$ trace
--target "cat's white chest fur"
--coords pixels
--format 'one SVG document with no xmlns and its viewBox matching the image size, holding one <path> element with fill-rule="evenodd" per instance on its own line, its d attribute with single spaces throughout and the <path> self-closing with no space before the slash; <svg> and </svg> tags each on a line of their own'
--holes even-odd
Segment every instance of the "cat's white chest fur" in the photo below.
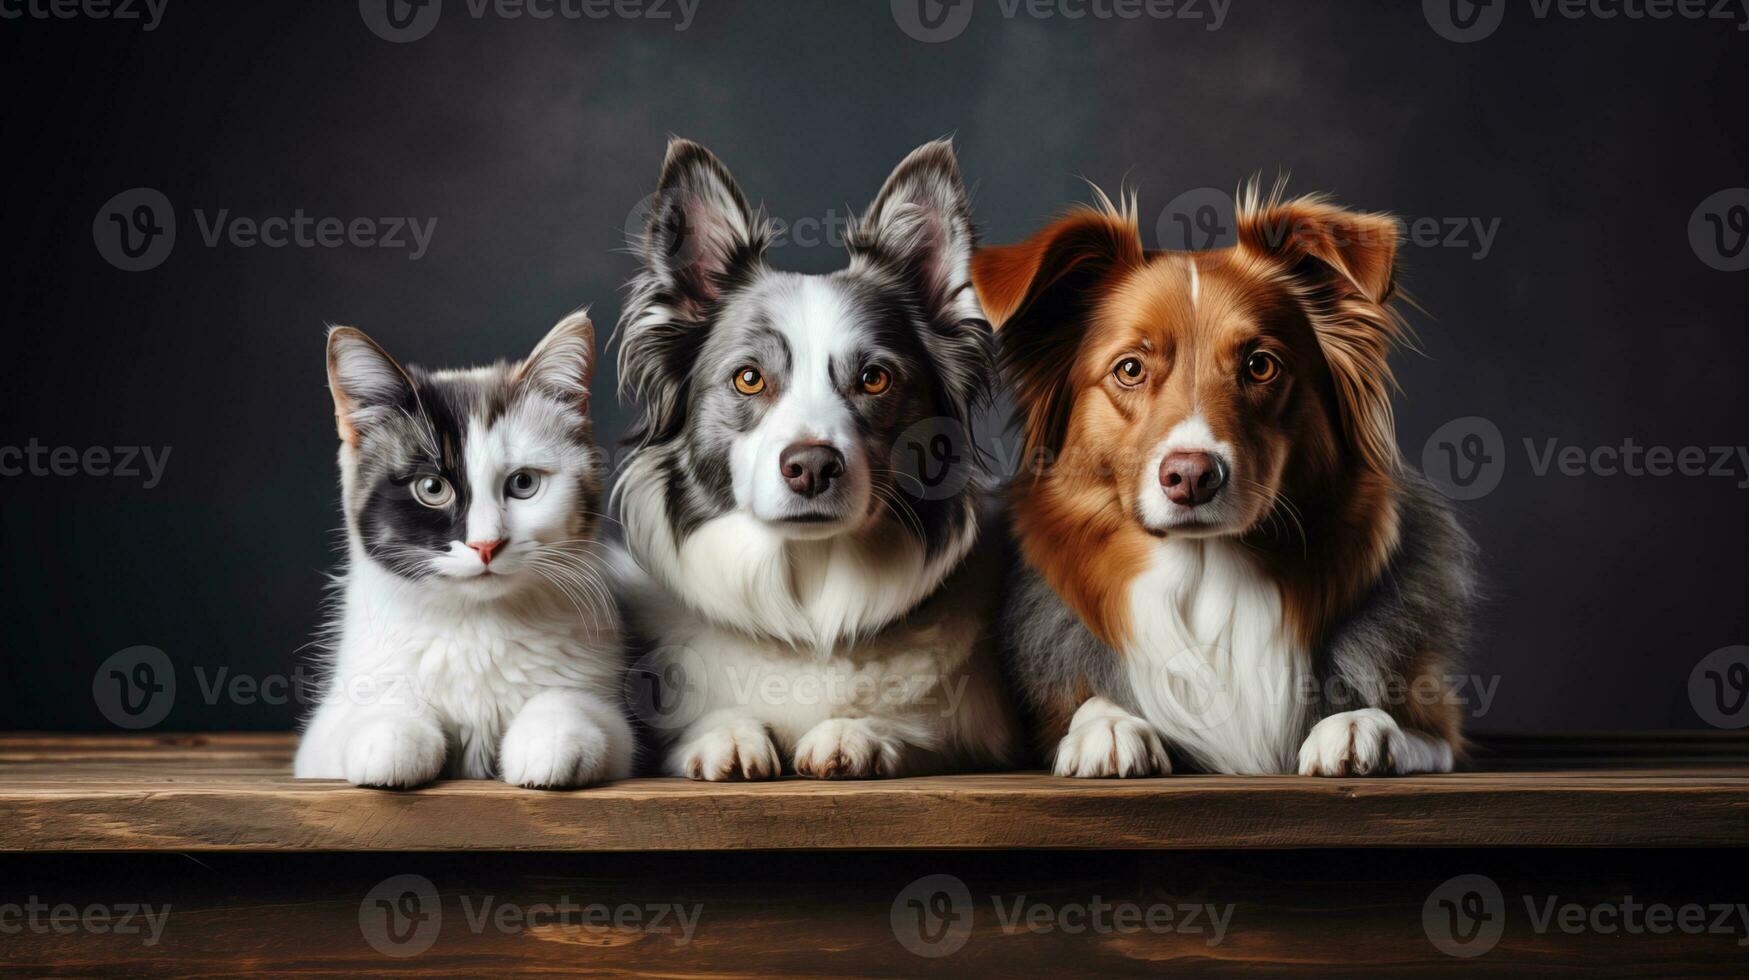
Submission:
<svg viewBox="0 0 1749 980">
<path fill-rule="evenodd" d="M 1287 633 L 1280 590 L 1232 543 L 1216 539 L 1172 538 L 1157 547 L 1146 570 L 1130 583 L 1131 638 L 1121 652 L 1140 716 L 1161 731 L 1170 745 L 1211 771 L 1240 774 L 1291 773 L 1307 725 L 1308 707 L 1302 690 L 1310 671 L 1308 655 Z"/>
</svg>

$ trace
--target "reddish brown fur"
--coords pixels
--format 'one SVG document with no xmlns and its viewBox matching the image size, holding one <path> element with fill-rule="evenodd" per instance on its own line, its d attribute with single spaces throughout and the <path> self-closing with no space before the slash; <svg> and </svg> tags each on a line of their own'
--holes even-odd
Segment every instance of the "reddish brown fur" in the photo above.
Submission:
<svg viewBox="0 0 1749 980">
<path fill-rule="evenodd" d="M 1240 539 L 1282 591 L 1290 626 L 1306 649 L 1317 649 L 1330 630 L 1379 579 L 1397 543 L 1396 481 L 1400 465 L 1390 404 L 1394 384 L 1386 358 L 1403 333 L 1402 321 L 1390 310 L 1397 228 L 1390 218 L 1344 211 L 1317 199 L 1263 199 L 1253 191 L 1240 205 L 1238 246 L 1204 253 L 1145 252 L 1133 208 L 1077 209 L 1022 244 L 982 250 L 974 261 L 974 279 L 987 314 L 1002 333 L 1005 367 L 1022 414 L 1030 473 L 1014 487 L 1016 531 L 1027 558 L 1101 642 L 1120 651 L 1130 634 L 1128 588 L 1158 540 L 1135 516 L 1141 466 L 1166 433 L 1200 409 L 1219 439 L 1233 444 L 1241 471 L 1230 488 L 1249 520 Z M 1409 698 L 1400 721 L 1454 739 L 1458 720 L 1441 699 L 1424 706 Z M 1279 356 L 1287 370 L 1271 385 L 1246 384 L 1239 367 L 1258 348 Z M 1116 382 L 1112 366 L 1131 356 L 1146 364 L 1146 380 L 1132 389 Z M 1418 658 L 1417 675 L 1437 668 L 1437 658 Z M 1200 296 L 1191 303 L 1193 265 Z"/>
</svg>

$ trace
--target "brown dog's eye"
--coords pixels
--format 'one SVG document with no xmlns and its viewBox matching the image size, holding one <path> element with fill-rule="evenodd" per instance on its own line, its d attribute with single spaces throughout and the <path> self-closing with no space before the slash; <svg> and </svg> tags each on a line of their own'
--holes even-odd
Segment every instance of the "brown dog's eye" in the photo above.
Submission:
<svg viewBox="0 0 1749 980">
<path fill-rule="evenodd" d="M 743 367 L 737 371 L 734 381 L 735 387 L 741 394 L 750 396 L 757 395 L 763 392 L 765 388 L 765 380 L 760 372 L 756 368 L 750 367 Z"/>
<path fill-rule="evenodd" d="M 1252 354 L 1245 364 L 1246 375 L 1251 382 L 1258 384 L 1268 384 L 1274 381 L 1281 375 L 1283 368 L 1281 361 L 1274 355 L 1267 352 L 1260 351 Z"/>
<path fill-rule="evenodd" d="M 878 395 L 887 391 L 892 383 L 892 374 L 886 369 L 875 365 L 864 369 L 859 380 L 861 390 L 870 395 Z"/>
<path fill-rule="evenodd" d="M 1114 375 L 1119 383 L 1127 387 L 1134 387 L 1138 385 L 1144 380 L 1146 372 L 1145 367 L 1138 358 L 1126 358 L 1118 363 L 1114 371 Z"/>
</svg>

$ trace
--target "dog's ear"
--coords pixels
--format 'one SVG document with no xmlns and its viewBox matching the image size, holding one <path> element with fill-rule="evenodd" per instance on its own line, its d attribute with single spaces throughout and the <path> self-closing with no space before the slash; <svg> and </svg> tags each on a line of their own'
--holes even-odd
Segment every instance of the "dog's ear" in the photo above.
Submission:
<svg viewBox="0 0 1749 980">
<path fill-rule="evenodd" d="M 573 313 L 558 323 L 538 345 L 517 370 L 514 379 L 517 384 L 528 384 L 574 406 L 587 415 L 591 394 L 590 388 L 594 371 L 594 329 L 587 310 Z"/>
<path fill-rule="evenodd" d="M 352 327 L 339 326 L 331 328 L 327 338 L 326 361 L 329 385 L 334 404 L 337 429 L 341 440 L 356 448 L 362 432 L 378 419 L 416 400 L 412 381 L 396 361 L 364 332 Z"/>
<path fill-rule="evenodd" d="M 978 305 L 969 270 L 976 238 L 962 175 L 950 141 L 938 140 L 919 146 L 896 167 L 848 237 L 852 257 L 903 277 L 918 298 L 926 323 L 920 337 L 941 380 L 942 410 L 967 427 L 967 439 L 975 409 L 992 398 L 995 364 L 989 328 Z"/>
<path fill-rule="evenodd" d="M 1035 466 L 1061 449 L 1071 406 L 1070 370 L 1100 293 L 1120 276 L 1146 261 L 1133 208 L 1108 206 L 1104 209 L 1078 208 L 1023 243 L 980 250 L 973 261 L 973 274 L 980 300 L 997 333 L 1001 367 L 1024 419 L 1027 459 Z"/>
<path fill-rule="evenodd" d="M 637 246 L 652 285 L 664 292 L 661 299 L 683 319 L 698 321 L 719 300 L 726 286 L 761 262 L 770 237 L 762 216 L 754 212 L 726 167 L 707 148 L 685 139 L 670 141 L 645 233 Z"/>
<path fill-rule="evenodd" d="M 752 276 L 762 265 L 770 235 L 763 217 L 749 208 L 746 199 L 724 165 L 703 146 L 678 138 L 670 143 L 645 232 L 634 244 L 645 268 L 634 280 L 620 320 L 622 341 L 619 356 L 620 391 L 645 403 L 645 418 L 632 438 L 646 445 L 672 437 L 684 420 L 687 379 L 705 336 L 710 312 L 733 282 Z"/>
<path fill-rule="evenodd" d="M 849 248 L 853 254 L 899 271 L 913 281 L 932 321 L 952 323 L 981 318 L 971 286 L 970 264 L 976 239 L 961 172 L 950 141 L 939 140 L 919 146 L 895 168 L 849 237 Z"/>
<path fill-rule="evenodd" d="M 1389 305 L 1396 291 L 1395 269 L 1399 234 L 1397 221 L 1390 216 L 1348 211 L 1315 197 L 1281 201 L 1279 193 L 1264 201 L 1253 186 L 1243 197 L 1238 214 L 1239 248 L 1263 255 L 1279 265 L 1308 316 L 1331 374 L 1345 438 L 1363 463 L 1378 472 L 1391 473 L 1400 465 L 1391 399 L 1396 384 L 1388 362 L 1389 353 L 1406 336 L 1408 325 Z"/>
</svg>

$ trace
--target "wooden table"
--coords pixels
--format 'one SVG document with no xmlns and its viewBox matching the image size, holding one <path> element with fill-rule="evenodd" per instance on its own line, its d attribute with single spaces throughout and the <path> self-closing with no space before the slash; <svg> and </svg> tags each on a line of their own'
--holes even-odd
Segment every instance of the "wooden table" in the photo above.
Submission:
<svg viewBox="0 0 1749 980">
<path fill-rule="evenodd" d="M 405 794 L 289 779 L 290 737 L 282 734 L 128 737 L 0 736 L 0 975 L 330 974 L 758 976 L 1056 976 L 1194 974 L 1427 975 L 1744 976 L 1749 967 L 1749 738 L 1722 732 L 1496 738 L 1481 745 L 1477 772 L 1386 780 L 1198 777 L 1087 782 L 1023 773 L 863 782 L 712 785 L 643 779 L 577 792 L 529 792 L 486 782 L 448 782 Z"/>
</svg>

